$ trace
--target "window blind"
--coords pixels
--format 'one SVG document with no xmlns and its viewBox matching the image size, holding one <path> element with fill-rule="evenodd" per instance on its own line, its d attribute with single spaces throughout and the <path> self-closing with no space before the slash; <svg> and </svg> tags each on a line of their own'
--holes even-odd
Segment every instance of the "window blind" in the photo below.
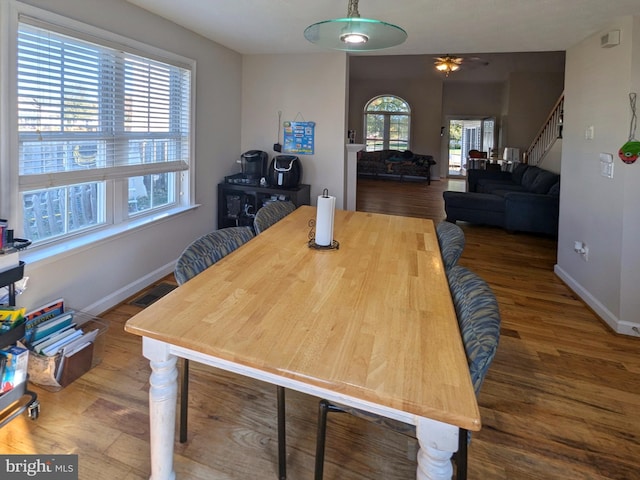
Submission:
<svg viewBox="0 0 640 480">
<path fill-rule="evenodd" d="M 48 25 L 32 24 L 26 19 L 20 19 L 18 36 L 18 117 L 20 190 L 76 183 L 186 170 L 190 162 L 190 100 L 191 70 L 119 48 L 71 36 Z"/>
</svg>

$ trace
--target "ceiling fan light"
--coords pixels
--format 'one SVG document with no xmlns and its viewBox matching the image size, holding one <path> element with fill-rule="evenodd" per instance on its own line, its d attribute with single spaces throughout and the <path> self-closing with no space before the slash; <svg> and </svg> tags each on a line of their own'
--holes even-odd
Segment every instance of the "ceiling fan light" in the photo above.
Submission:
<svg viewBox="0 0 640 480">
<path fill-rule="evenodd" d="M 448 78 L 449 72 L 457 71 L 460 67 L 461 58 L 450 56 L 449 55 L 442 57 L 438 57 L 435 63 L 435 68 L 439 71 L 444 73 Z"/>
</svg>

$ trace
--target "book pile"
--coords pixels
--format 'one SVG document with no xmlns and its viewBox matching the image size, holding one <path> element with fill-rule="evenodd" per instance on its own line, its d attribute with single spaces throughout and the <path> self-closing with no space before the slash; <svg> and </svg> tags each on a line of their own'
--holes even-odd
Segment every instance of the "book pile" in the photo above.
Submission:
<svg viewBox="0 0 640 480">
<path fill-rule="evenodd" d="M 83 330 L 76 320 L 76 311 L 65 311 L 63 298 L 25 314 L 25 332 L 24 343 L 31 352 L 32 356 L 43 357 L 47 366 L 46 371 L 50 381 L 54 381 L 59 385 L 64 386 L 72 382 L 91 368 L 94 343 L 98 334 L 98 329 Z M 33 375 L 30 367 L 30 376 L 34 382 L 44 372 L 37 372 Z"/>
</svg>

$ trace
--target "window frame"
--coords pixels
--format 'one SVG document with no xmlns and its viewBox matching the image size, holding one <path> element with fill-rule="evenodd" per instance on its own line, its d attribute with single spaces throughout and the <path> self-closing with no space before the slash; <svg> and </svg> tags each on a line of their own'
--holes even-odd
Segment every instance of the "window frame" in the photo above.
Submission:
<svg viewBox="0 0 640 480">
<path fill-rule="evenodd" d="M 56 14 L 18 2 L 3 2 L 0 8 L 0 47 L 2 56 L 0 87 L 0 129 L 3 133 L 0 143 L 0 217 L 8 219 L 17 236 L 23 236 L 23 205 L 22 192 L 32 190 L 43 184 L 39 181 L 32 183 L 27 176 L 19 177 L 18 77 L 18 28 L 23 18 L 29 18 L 29 23 L 41 23 L 43 28 L 53 26 L 55 31 L 78 39 L 121 50 L 129 54 L 187 69 L 190 73 L 188 111 L 188 140 L 186 168 L 178 169 L 175 161 L 157 169 L 156 173 L 172 172 L 175 176 L 175 203 L 134 214 L 128 213 L 128 185 L 130 177 L 153 174 L 143 166 L 130 165 L 114 168 L 120 170 L 115 177 L 107 179 L 104 188 L 106 192 L 106 222 L 96 227 L 62 235 L 33 245 L 29 251 L 52 247 L 53 250 L 69 242 L 80 245 L 94 242 L 195 208 L 195 132 L 194 125 L 196 100 L 195 95 L 196 62 L 192 59 Z M 83 181 L 79 175 L 70 185 Z M 95 181 L 96 175 L 90 175 Z M 66 244 L 64 250 L 70 248 Z M 65 172 L 58 174 L 65 176 Z"/>
<path fill-rule="evenodd" d="M 366 102 L 363 111 L 363 139 L 366 146 L 366 151 L 373 151 L 386 150 L 390 149 L 391 141 L 391 125 L 393 116 L 403 116 L 407 117 L 406 127 L 407 125 L 406 148 L 404 149 L 396 148 L 401 151 L 410 150 L 411 146 L 411 107 L 408 101 L 397 95 L 391 94 L 377 95 Z M 370 148 L 370 141 L 376 140 L 368 137 L 368 115 L 379 115 L 383 117 L 383 129 L 382 148 Z M 377 100 L 386 97 L 392 98 L 397 100 L 406 106 L 407 111 L 373 110 L 369 110 L 370 105 Z"/>
</svg>

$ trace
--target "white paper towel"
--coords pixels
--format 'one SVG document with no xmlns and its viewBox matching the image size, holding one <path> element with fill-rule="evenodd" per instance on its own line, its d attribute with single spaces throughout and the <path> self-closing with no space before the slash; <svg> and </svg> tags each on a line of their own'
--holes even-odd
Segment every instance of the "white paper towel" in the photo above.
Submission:
<svg viewBox="0 0 640 480">
<path fill-rule="evenodd" d="M 316 224 L 315 243 L 320 246 L 331 246 L 333 239 L 334 214 L 335 212 L 335 197 L 327 195 L 319 195 L 317 201 L 317 209 Z"/>
</svg>

